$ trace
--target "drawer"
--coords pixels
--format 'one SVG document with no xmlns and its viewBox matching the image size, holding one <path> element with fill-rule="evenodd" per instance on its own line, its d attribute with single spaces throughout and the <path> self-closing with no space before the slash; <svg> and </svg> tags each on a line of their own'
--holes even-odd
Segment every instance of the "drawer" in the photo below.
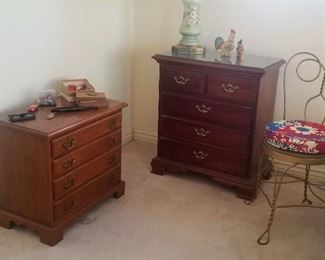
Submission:
<svg viewBox="0 0 325 260">
<path fill-rule="evenodd" d="M 223 77 L 218 75 L 210 74 L 208 77 L 207 88 L 207 92 L 208 96 L 226 99 L 236 101 L 236 103 L 240 102 L 241 103 L 250 105 L 255 103 L 256 101 L 258 90 L 258 82 L 254 81 L 255 80 L 244 79 L 233 77 Z"/>
<path fill-rule="evenodd" d="M 158 155 L 169 159 L 190 164 L 196 166 L 213 170 L 225 172 L 234 175 L 247 177 L 248 158 L 246 156 L 220 150 L 208 148 L 204 145 L 186 144 L 181 142 L 169 140 L 161 138 L 158 144 Z"/>
<path fill-rule="evenodd" d="M 83 165 L 80 167 L 57 179 L 53 183 L 53 196 L 55 201 L 62 197 L 68 194 L 72 191 L 78 188 L 82 185 L 88 182 L 97 176 L 110 169 L 118 167 L 118 170 L 120 170 L 121 154 L 121 148 L 118 148 L 113 151 L 108 152 Z"/>
<path fill-rule="evenodd" d="M 104 136 L 97 140 L 72 152 L 57 159 L 52 163 L 53 167 L 53 177 L 55 178 L 60 176 L 72 170 L 86 162 L 96 157 L 113 148 L 121 145 L 121 130 L 117 130 L 117 131 L 109 135 Z"/>
<path fill-rule="evenodd" d="M 246 106 L 232 105 L 225 103 L 214 102 L 201 99 L 197 99 L 166 94 L 161 94 L 160 99 L 160 110 L 161 114 L 193 120 L 201 121 L 207 123 L 214 123 L 219 124 L 226 127 L 234 127 L 249 130 L 252 126 L 254 115 L 254 109 Z"/>
<path fill-rule="evenodd" d="M 185 70 L 181 68 L 163 68 L 161 72 L 161 76 L 160 83 L 162 89 L 167 90 L 186 92 L 200 94 L 204 94 L 204 75 L 198 72 L 194 72 L 189 70 Z"/>
<path fill-rule="evenodd" d="M 159 120 L 160 128 L 160 136 L 164 137 L 168 137 L 174 139 L 182 139 L 186 141 L 194 141 L 225 148 L 238 152 L 243 153 L 248 153 L 249 149 L 249 135 L 247 132 L 220 127 L 210 124 L 200 124 L 195 122 L 191 122 L 169 118 L 162 115 Z"/>
<path fill-rule="evenodd" d="M 52 142 L 52 153 L 53 157 L 57 157 L 67 153 L 74 150 L 91 141 L 105 134 L 107 134 L 121 128 L 122 113 L 118 113 L 116 114 L 87 126 L 58 138 L 54 139 Z"/>
<path fill-rule="evenodd" d="M 119 183 L 121 178 L 119 170 L 115 170 L 100 176 L 95 179 L 90 183 L 75 192 L 67 197 L 61 200 L 54 204 L 54 216 L 55 222 L 62 220 L 67 217 L 73 214 L 101 197 L 112 188 Z"/>
</svg>

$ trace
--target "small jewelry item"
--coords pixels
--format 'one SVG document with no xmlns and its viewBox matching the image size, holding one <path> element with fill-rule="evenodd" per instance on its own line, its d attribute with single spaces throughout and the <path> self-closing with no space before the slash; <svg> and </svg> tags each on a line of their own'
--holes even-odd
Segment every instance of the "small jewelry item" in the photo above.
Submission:
<svg viewBox="0 0 325 260">
<path fill-rule="evenodd" d="M 36 112 L 38 109 L 39 105 L 37 104 L 31 104 L 28 108 L 28 112 Z"/>
<path fill-rule="evenodd" d="M 55 113 L 53 112 L 50 113 L 46 116 L 47 120 L 53 119 L 55 117 Z"/>
</svg>

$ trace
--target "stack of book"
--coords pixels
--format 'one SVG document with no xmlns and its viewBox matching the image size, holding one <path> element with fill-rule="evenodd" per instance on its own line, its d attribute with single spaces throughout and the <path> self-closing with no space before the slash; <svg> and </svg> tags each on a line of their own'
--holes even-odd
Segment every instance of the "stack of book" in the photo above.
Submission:
<svg viewBox="0 0 325 260">
<path fill-rule="evenodd" d="M 110 104 L 104 93 L 100 92 L 96 92 L 94 87 L 85 79 L 77 79 L 75 80 L 66 80 L 61 82 L 60 90 L 60 94 L 66 101 L 71 102 L 75 102 L 77 106 L 83 107 L 88 106 L 106 107 Z"/>
<path fill-rule="evenodd" d="M 86 107 L 84 106 L 88 106 L 107 107 L 109 104 L 109 102 L 105 95 L 105 93 L 99 92 L 78 92 L 77 90 L 76 95 L 76 102 L 77 106 Z"/>
<path fill-rule="evenodd" d="M 95 88 L 85 79 L 76 79 L 74 80 L 67 80 L 61 81 L 61 84 L 59 90 L 60 94 L 63 98 L 69 102 L 75 102 L 76 100 L 76 93 L 79 92 L 95 92 Z"/>
</svg>

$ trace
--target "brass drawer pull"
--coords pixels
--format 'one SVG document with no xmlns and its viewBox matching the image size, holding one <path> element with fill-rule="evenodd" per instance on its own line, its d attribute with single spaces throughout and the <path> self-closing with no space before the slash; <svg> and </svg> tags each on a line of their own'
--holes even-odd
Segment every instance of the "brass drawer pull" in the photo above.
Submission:
<svg viewBox="0 0 325 260">
<path fill-rule="evenodd" d="M 109 146 L 110 145 L 113 145 L 118 144 L 120 139 L 117 137 L 110 137 L 107 142 Z"/>
<path fill-rule="evenodd" d="M 189 83 L 189 78 L 185 78 L 184 76 L 178 76 L 180 77 L 174 76 L 174 78 L 175 82 L 179 85 L 185 85 L 188 81 Z"/>
<path fill-rule="evenodd" d="M 202 105 L 196 104 L 195 106 L 198 111 L 198 112 L 206 114 L 207 113 L 211 110 L 211 109 L 210 105 L 209 107 L 203 104 Z"/>
<path fill-rule="evenodd" d="M 67 161 L 63 163 L 62 167 L 67 170 L 67 169 L 71 168 L 76 161 L 74 160 L 76 159 L 71 158 L 73 159 L 67 160 Z"/>
<path fill-rule="evenodd" d="M 74 200 L 72 201 L 68 204 L 64 206 L 64 211 L 69 211 L 75 208 L 76 201 Z"/>
<path fill-rule="evenodd" d="M 65 181 L 63 186 L 64 188 L 64 189 L 68 190 L 74 186 L 74 179 L 70 179 L 66 181 Z"/>
<path fill-rule="evenodd" d="M 224 90 L 225 91 L 228 93 L 233 93 L 240 89 L 241 88 L 237 85 L 233 85 L 229 83 L 227 84 L 222 84 L 222 87 Z"/>
<path fill-rule="evenodd" d="M 198 151 L 194 150 L 193 153 L 193 154 L 197 159 L 201 160 L 205 160 L 207 158 L 208 154 L 209 153 L 205 153 L 202 151 Z"/>
<path fill-rule="evenodd" d="M 111 130 L 112 129 L 116 128 L 117 124 L 117 120 L 115 119 L 113 119 L 108 122 L 108 126 Z"/>
<path fill-rule="evenodd" d="M 205 130 L 204 128 L 195 128 L 194 130 L 197 135 L 199 136 L 206 137 L 210 132 L 209 130 Z"/>
<path fill-rule="evenodd" d="M 117 156 L 115 155 L 113 155 L 109 157 L 107 161 L 109 165 L 111 165 L 117 161 Z"/>
<path fill-rule="evenodd" d="M 69 149 L 73 148 L 74 145 L 76 140 L 73 138 L 70 137 L 66 139 L 63 144 L 63 148 L 66 150 L 71 150 Z"/>
</svg>

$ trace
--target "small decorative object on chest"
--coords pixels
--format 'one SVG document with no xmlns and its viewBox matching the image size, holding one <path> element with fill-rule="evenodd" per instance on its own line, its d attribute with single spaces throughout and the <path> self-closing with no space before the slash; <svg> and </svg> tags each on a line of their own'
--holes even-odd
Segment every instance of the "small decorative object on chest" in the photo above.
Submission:
<svg viewBox="0 0 325 260">
<path fill-rule="evenodd" d="M 240 61 L 242 61 L 244 56 L 244 47 L 242 39 L 238 41 L 236 50 L 237 54 L 237 62 Z"/>
<path fill-rule="evenodd" d="M 221 37 L 217 37 L 215 40 L 215 46 L 216 50 L 221 50 L 221 57 L 226 57 L 230 56 L 231 51 L 234 49 L 234 41 L 236 33 L 233 29 L 232 29 L 228 38 L 226 41 Z"/>
</svg>

